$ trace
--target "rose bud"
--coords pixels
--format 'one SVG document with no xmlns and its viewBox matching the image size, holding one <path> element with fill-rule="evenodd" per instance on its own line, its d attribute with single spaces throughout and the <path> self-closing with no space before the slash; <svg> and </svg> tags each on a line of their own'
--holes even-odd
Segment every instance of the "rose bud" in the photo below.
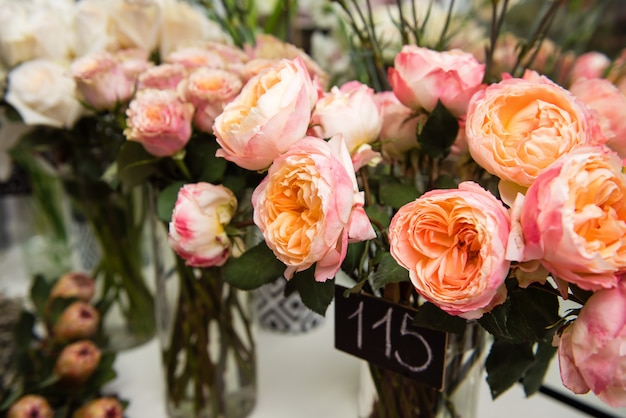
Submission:
<svg viewBox="0 0 626 418">
<path fill-rule="evenodd" d="M 92 342 L 88 340 L 80 340 L 65 347 L 61 352 L 55 364 L 55 372 L 64 382 L 78 384 L 83 383 L 89 379 L 97 367 L 100 361 L 101 355 L 100 349 Z"/>
<path fill-rule="evenodd" d="M 54 415 L 53 411 L 46 399 L 38 395 L 25 395 L 15 402 L 8 411 L 7 418 L 52 418 Z"/>
<path fill-rule="evenodd" d="M 100 314 L 92 305 L 82 301 L 76 301 L 67 307 L 62 313 L 55 324 L 53 330 L 54 338 L 58 341 L 67 341 L 88 338 L 95 334 L 99 324 Z"/>
<path fill-rule="evenodd" d="M 116 398 L 110 397 L 104 397 L 95 399 L 87 403 L 74 412 L 71 418 L 123 418 L 123 409 L 120 403 Z"/>
<path fill-rule="evenodd" d="M 92 298 L 95 292 L 95 283 L 93 278 L 86 274 L 78 272 L 71 272 L 62 276 L 55 284 L 52 289 L 49 297 L 50 299 L 59 298 L 70 298 L 74 297 L 80 300 L 87 302 Z"/>
</svg>

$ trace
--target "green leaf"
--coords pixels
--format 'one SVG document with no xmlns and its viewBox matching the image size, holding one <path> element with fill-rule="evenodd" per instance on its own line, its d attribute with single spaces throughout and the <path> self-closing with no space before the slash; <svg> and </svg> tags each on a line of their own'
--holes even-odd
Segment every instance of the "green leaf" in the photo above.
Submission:
<svg viewBox="0 0 626 418">
<path fill-rule="evenodd" d="M 157 214 L 160 219 L 165 222 L 170 222 L 177 198 L 180 190 L 185 184 L 184 182 L 176 182 L 171 184 L 161 191 L 157 197 Z"/>
<path fill-rule="evenodd" d="M 379 263 L 373 277 L 372 283 L 371 284 L 374 290 L 379 289 L 390 283 L 409 281 L 409 274 L 407 270 L 398 264 L 389 252 L 382 252 Z"/>
<path fill-rule="evenodd" d="M 457 316 L 453 316 L 442 310 L 432 303 L 426 302 L 419 307 L 413 319 L 413 325 L 425 328 L 458 334 L 462 334 L 466 327 L 466 320 Z"/>
<path fill-rule="evenodd" d="M 128 141 L 121 145 L 116 161 L 117 163 L 117 175 L 120 181 L 129 186 L 133 186 L 144 183 L 156 170 L 156 163 L 160 160 L 147 152 L 140 143 Z"/>
<path fill-rule="evenodd" d="M 285 265 L 277 259 L 273 253 L 267 246 L 263 240 L 262 242 L 247 250 L 238 258 L 231 257 L 224 266 L 224 280 L 230 284 L 242 290 L 251 290 L 273 281 L 281 277 L 285 269 Z"/>
<path fill-rule="evenodd" d="M 98 366 L 94 373 L 89 380 L 87 390 L 96 394 L 100 388 L 110 381 L 116 378 L 117 374 L 114 368 L 114 362 L 117 355 L 113 352 L 107 352 L 102 355 Z"/>
<path fill-rule="evenodd" d="M 433 158 L 442 158 L 448 155 L 452 145 L 455 141 L 458 134 L 459 124 L 456 117 L 442 105 L 441 101 L 439 101 L 433 111 L 429 116 L 421 131 L 418 136 L 418 141 L 423 152 Z"/>
<path fill-rule="evenodd" d="M 416 188 L 410 185 L 397 183 L 393 183 L 389 184 L 386 184 L 380 188 L 380 197 L 381 203 L 388 205 L 395 209 L 398 209 L 404 205 L 415 200 L 420 194 Z"/>
<path fill-rule="evenodd" d="M 374 220 L 384 228 L 388 227 L 391 221 L 391 215 L 387 208 L 383 207 L 379 205 L 370 205 L 365 208 L 365 211 L 369 219 Z"/>
<path fill-rule="evenodd" d="M 285 288 L 285 294 L 287 295 L 296 291 L 298 292 L 304 305 L 320 315 L 325 316 L 328 307 L 334 298 L 334 279 L 330 279 L 323 282 L 316 281 L 314 277 L 315 265 L 307 270 L 295 274 L 293 278 L 288 281 Z"/>
<path fill-rule="evenodd" d="M 33 279 L 30 290 L 30 298 L 37 312 L 40 316 L 44 316 L 46 311 L 46 306 L 48 298 L 52 288 L 52 284 L 48 283 L 42 275 L 36 275 Z"/>
<path fill-rule="evenodd" d="M 349 275 L 358 270 L 361 262 L 361 259 L 366 247 L 366 242 L 360 241 L 348 245 L 346 255 L 342 263 L 342 269 Z"/>
<path fill-rule="evenodd" d="M 30 312 L 26 311 L 22 311 L 19 319 L 14 329 L 14 335 L 15 341 L 17 348 L 23 351 L 27 350 L 32 343 L 33 337 L 34 328 L 36 320 L 35 316 Z"/>
<path fill-rule="evenodd" d="M 195 181 L 201 181 L 216 184 L 220 183 L 224 175 L 227 165 L 227 161 L 223 158 L 216 157 L 215 154 L 219 147 L 213 136 L 207 135 L 202 135 L 191 139 L 186 147 L 185 160 L 186 165 Z"/>
<path fill-rule="evenodd" d="M 485 363 L 487 375 L 487 381 L 490 387 L 492 398 L 495 399 L 520 380 L 533 363 L 534 359 L 532 348 L 532 344 L 513 344 L 496 340 L 493 344 Z"/>
<path fill-rule="evenodd" d="M 550 342 L 540 342 L 537 346 L 534 363 L 527 371 L 522 381 L 526 396 L 529 396 L 537 392 L 543 383 L 547 370 L 553 358 L 557 351 L 557 347 L 553 346 Z"/>
<path fill-rule="evenodd" d="M 438 189 L 450 189 L 457 188 L 458 186 L 458 181 L 453 177 L 448 175 L 442 174 L 444 175 L 439 175 L 436 180 L 434 186 Z"/>
</svg>

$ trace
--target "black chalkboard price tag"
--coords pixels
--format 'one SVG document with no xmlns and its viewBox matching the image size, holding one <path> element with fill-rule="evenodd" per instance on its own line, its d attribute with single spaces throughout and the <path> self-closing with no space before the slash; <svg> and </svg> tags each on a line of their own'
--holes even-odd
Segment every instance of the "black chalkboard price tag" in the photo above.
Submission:
<svg viewBox="0 0 626 418">
<path fill-rule="evenodd" d="M 416 310 L 365 294 L 352 294 L 348 297 L 344 296 L 345 287 L 335 285 L 335 347 L 340 350 L 439 389 L 444 389 L 445 356 L 448 338 L 446 333 L 434 330 L 413 326 L 412 321 Z"/>
</svg>

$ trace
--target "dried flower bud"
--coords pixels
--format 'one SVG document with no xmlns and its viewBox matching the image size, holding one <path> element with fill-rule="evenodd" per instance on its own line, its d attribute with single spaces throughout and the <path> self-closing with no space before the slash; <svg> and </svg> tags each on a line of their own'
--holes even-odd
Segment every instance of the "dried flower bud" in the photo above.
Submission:
<svg viewBox="0 0 626 418">
<path fill-rule="evenodd" d="M 67 345 L 62 351 L 57 359 L 55 366 L 55 372 L 64 382 L 78 384 L 87 381 L 91 376 L 99 364 L 101 356 L 101 351 L 94 343 L 88 340 L 81 340 L 74 343 Z"/>
<path fill-rule="evenodd" d="M 93 278 L 86 274 L 78 272 L 71 272 L 62 276 L 55 284 L 52 289 L 49 297 L 50 299 L 59 298 L 68 298 L 75 297 L 83 301 L 88 302 L 93 296 L 95 292 L 95 283 Z"/>
<path fill-rule="evenodd" d="M 44 397 L 37 395 L 25 395 L 16 401 L 10 408 L 8 412 L 7 418 L 52 418 L 54 414 L 48 402 Z"/>
<path fill-rule="evenodd" d="M 116 398 L 110 397 L 104 397 L 102 398 L 98 398 L 87 403 L 77 410 L 72 416 L 72 418 L 123 418 L 123 410 L 121 404 Z"/>
<path fill-rule="evenodd" d="M 53 334 L 56 341 L 69 341 L 92 337 L 98 328 L 100 318 L 100 314 L 93 306 L 86 302 L 80 301 L 76 301 L 68 306 L 62 313 L 53 327 Z"/>
</svg>

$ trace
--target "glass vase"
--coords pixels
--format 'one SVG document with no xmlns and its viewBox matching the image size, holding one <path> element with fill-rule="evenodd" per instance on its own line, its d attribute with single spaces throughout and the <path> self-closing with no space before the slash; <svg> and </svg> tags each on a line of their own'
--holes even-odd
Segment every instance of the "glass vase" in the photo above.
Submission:
<svg viewBox="0 0 626 418">
<path fill-rule="evenodd" d="M 187 265 L 166 246 L 161 239 L 159 271 L 157 278 L 156 309 L 165 387 L 165 403 L 168 418 L 237 418 L 247 416 L 254 408 L 257 394 L 256 345 L 256 329 L 252 316 L 252 294 L 232 287 L 222 280 L 222 271 L 221 267 L 193 268 Z"/>
<path fill-rule="evenodd" d="M 71 182 L 65 181 L 64 186 L 69 198 L 69 214 L 68 229 L 72 246 L 73 265 L 75 270 L 91 274 L 96 283 L 96 294 L 92 302 L 101 314 L 101 344 L 106 348 L 117 351 L 137 346 L 153 338 L 156 332 L 154 297 L 155 260 L 154 247 L 154 230 L 156 226 L 151 215 L 151 189 L 146 185 L 113 189 L 103 182 L 84 181 L 76 179 Z"/>
<path fill-rule="evenodd" d="M 364 362 L 360 374 L 358 401 L 358 418 L 476 418 L 479 390 L 482 380 L 485 340 L 486 335 L 482 327 L 477 323 L 468 323 L 464 335 L 450 334 L 446 350 L 444 390 L 438 389 L 371 363 Z"/>
</svg>

